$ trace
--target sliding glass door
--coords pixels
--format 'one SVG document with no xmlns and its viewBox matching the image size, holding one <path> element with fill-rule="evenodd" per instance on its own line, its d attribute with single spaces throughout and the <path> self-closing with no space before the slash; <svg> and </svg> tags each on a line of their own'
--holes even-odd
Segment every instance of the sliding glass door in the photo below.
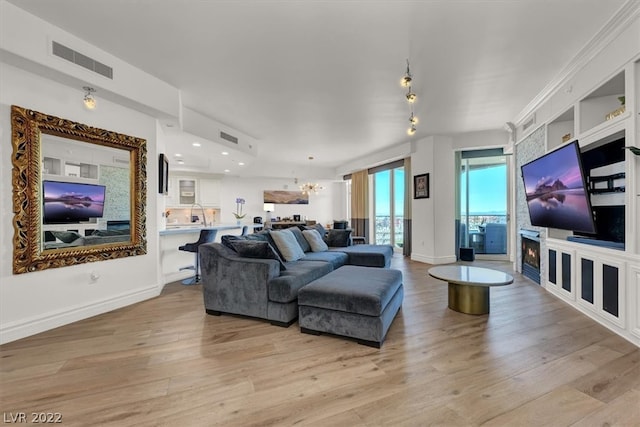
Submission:
<svg viewBox="0 0 640 427">
<path fill-rule="evenodd" d="M 374 194 L 374 210 L 375 226 L 374 239 L 376 244 L 390 244 L 397 248 L 402 248 L 404 231 L 403 225 L 404 215 L 404 199 L 405 195 L 404 174 L 404 167 L 397 167 L 376 172 L 373 174 Z"/>
<path fill-rule="evenodd" d="M 458 191 L 459 195 L 459 246 L 473 248 L 476 255 L 486 255 L 490 257 L 503 258 L 508 255 L 508 220 L 507 203 L 508 193 L 508 175 L 507 160 L 501 150 L 462 151 L 459 155 Z"/>
</svg>

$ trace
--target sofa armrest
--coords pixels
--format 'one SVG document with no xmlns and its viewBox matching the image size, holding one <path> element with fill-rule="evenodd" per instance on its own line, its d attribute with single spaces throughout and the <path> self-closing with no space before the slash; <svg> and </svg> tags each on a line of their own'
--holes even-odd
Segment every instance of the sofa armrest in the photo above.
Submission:
<svg viewBox="0 0 640 427">
<path fill-rule="evenodd" d="M 199 252 L 205 309 L 209 310 L 267 318 L 268 292 L 267 283 L 272 279 L 280 275 L 280 266 L 278 261 L 273 259 L 260 259 L 240 257 L 233 251 L 219 243 L 212 243 L 199 246 Z"/>
</svg>

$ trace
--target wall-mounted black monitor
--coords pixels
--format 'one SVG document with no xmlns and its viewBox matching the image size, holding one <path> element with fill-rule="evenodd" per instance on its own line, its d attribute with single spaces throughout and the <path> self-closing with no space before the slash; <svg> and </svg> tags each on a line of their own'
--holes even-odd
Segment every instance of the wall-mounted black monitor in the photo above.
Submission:
<svg viewBox="0 0 640 427">
<path fill-rule="evenodd" d="M 99 218 L 103 216 L 106 186 L 102 185 L 55 181 L 43 181 L 43 224 L 78 223 L 83 221 L 87 221 L 91 218 Z"/>
<path fill-rule="evenodd" d="M 168 157 L 161 153 L 159 156 L 159 193 L 164 195 L 168 195 L 169 167 Z"/>
<path fill-rule="evenodd" d="M 522 166 L 521 167 L 531 224 L 537 226 L 569 230 L 587 233 L 595 233 L 596 229 L 582 164 L 578 142 L 574 141 Z"/>
</svg>

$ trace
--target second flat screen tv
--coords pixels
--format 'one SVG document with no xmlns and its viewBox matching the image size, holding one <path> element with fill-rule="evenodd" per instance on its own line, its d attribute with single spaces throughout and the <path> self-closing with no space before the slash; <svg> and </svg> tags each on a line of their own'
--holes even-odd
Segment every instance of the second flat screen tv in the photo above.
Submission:
<svg viewBox="0 0 640 427">
<path fill-rule="evenodd" d="M 578 142 L 574 141 L 522 166 L 522 174 L 531 224 L 535 226 L 554 228 L 589 233 L 596 232 L 591 206 L 584 173 L 582 166 Z"/>
<path fill-rule="evenodd" d="M 43 181 L 43 222 L 46 224 L 77 223 L 83 221 L 87 221 L 91 218 L 99 218 L 103 216 L 105 193 L 105 185 L 100 185 L 55 181 Z"/>
</svg>

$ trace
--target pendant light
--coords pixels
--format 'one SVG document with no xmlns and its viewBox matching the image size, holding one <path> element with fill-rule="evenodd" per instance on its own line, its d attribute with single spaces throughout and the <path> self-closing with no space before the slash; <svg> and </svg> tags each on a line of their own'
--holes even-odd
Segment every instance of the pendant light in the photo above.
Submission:
<svg viewBox="0 0 640 427">
<path fill-rule="evenodd" d="M 94 110 L 97 106 L 97 102 L 92 93 L 96 92 L 96 89 L 92 88 L 93 87 L 84 86 L 83 89 L 86 93 L 83 99 L 84 106 L 89 110 Z"/>
<path fill-rule="evenodd" d="M 408 88 L 408 92 L 405 94 L 405 100 L 409 103 L 410 107 L 410 113 L 411 113 L 409 118 L 410 126 L 407 130 L 407 134 L 411 136 L 415 134 L 417 130 L 416 125 L 418 122 L 418 118 L 414 114 L 413 109 L 413 105 L 417 99 L 417 95 L 412 91 L 411 84 L 413 80 L 410 70 L 409 60 L 407 58 L 407 68 L 405 74 L 401 80 L 401 85 Z"/>
</svg>

